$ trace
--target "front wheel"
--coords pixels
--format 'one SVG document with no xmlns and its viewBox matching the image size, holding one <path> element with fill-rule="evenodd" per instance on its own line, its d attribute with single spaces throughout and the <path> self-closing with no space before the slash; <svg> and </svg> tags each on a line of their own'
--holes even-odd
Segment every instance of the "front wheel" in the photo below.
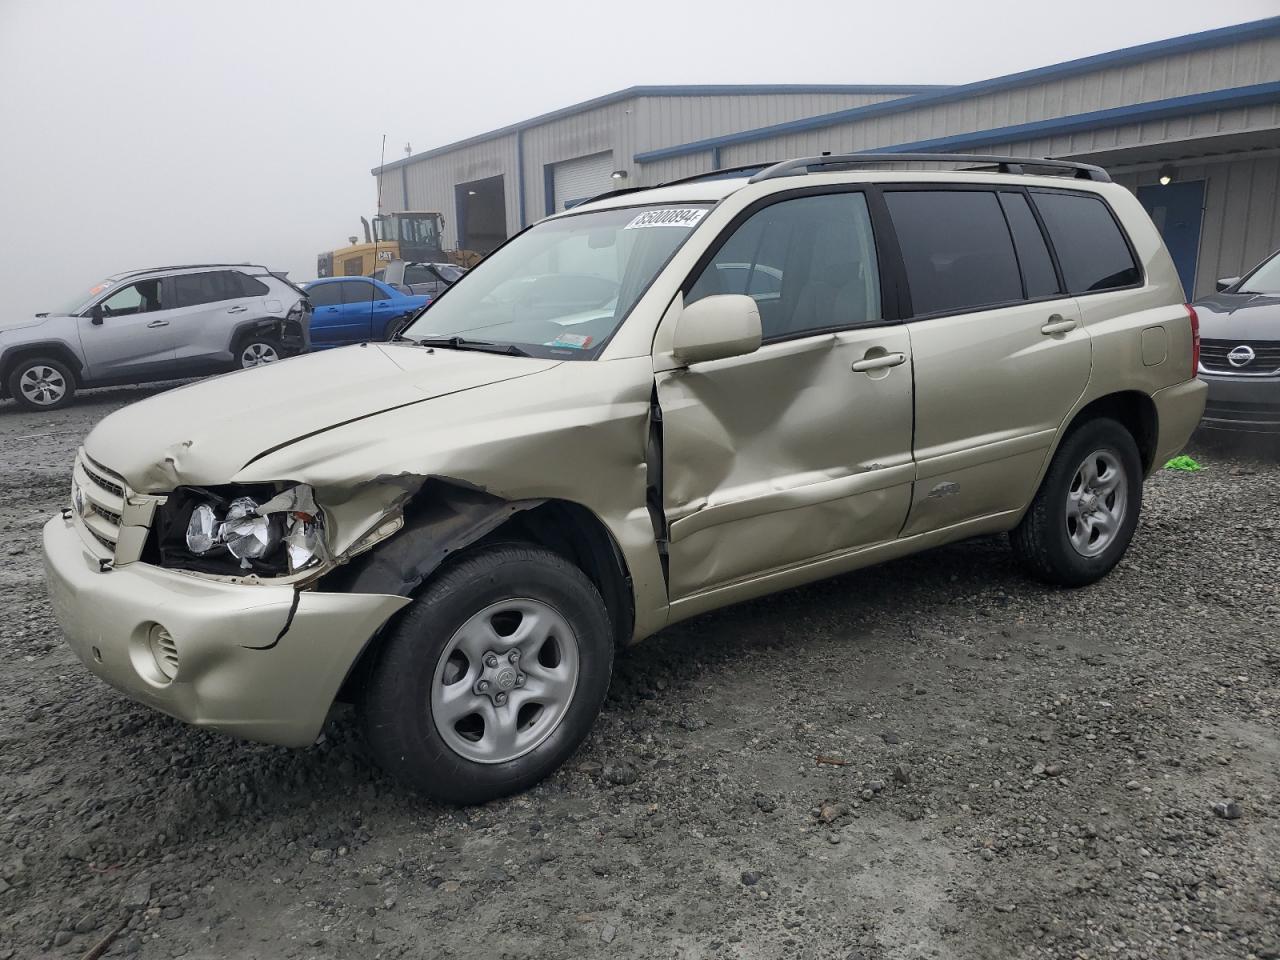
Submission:
<svg viewBox="0 0 1280 960">
<path fill-rule="evenodd" d="M 1143 467 L 1137 446 L 1130 432 L 1117 421 L 1103 418 L 1090 421 L 1073 430 L 1061 444 L 1025 517 L 1010 535 L 1014 552 L 1028 572 L 1046 582 L 1066 586 L 1081 586 L 1100 580 L 1118 563 L 1127 549 L 1136 528 L 1141 507 Z"/>
<path fill-rule="evenodd" d="M 64 407 L 72 401 L 77 387 L 75 376 L 66 364 L 50 357 L 35 357 L 19 361 L 12 370 L 8 379 L 8 393 L 20 405 L 30 410 L 48 411 Z"/>
<path fill-rule="evenodd" d="M 386 638 L 360 699 L 361 722 L 373 757 L 383 769 L 436 800 L 459 804 L 480 803 L 528 788 L 556 770 L 586 737 L 607 692 L 612 668 L 613 638 L 607 611 L 596 587 L 578 568 L 559 555 L 536 546 L 504 544 L 484 548 L 451 564 L 415 601 Z"/>
</svg>

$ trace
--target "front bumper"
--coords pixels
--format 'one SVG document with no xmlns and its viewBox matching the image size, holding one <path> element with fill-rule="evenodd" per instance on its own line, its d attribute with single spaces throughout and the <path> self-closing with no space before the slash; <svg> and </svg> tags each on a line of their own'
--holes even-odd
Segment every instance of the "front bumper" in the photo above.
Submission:
<svg viewBox="0 0 1280 960">
<path fill-rule="evenodd" d="M 1216 375 L 1201 371 L 1200 376 L 1208 386 L 1208 398 L 1202 426 L 1209 429 L 1262 433 L 1280 433 L 1280 376 L 1264 376 Z"/>
<path fill-rule="evenodd" d="M 43 550 L 47 584 L 55 615 L 70 646 L 90 670 L 127 696 L 187 722 L 255 740 L 289 746 L 306 746 L 317 737 L 342 681 L 370 637 L 410 599 L 398 596 L 295 591 L 292 587 L 225 583 L 167 570 L 136 561 L 104 571 L 71 520 L 55 517 L 43 527 Z M 168 681 L 159 668 L 147 639 L 154 623 L 169 632 L 179 661 L 175 677 Z"/>
</svg>

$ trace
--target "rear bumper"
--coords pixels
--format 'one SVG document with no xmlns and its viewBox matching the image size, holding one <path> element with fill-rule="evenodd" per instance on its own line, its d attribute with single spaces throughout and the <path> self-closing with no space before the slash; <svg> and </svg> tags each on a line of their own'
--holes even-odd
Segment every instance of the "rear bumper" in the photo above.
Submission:
<svg viewBox="0 0 1280 960">
<path fill-rule="evenodd" d="M 289 746 L 306 746 L 317 737 L 342 681 L 370 637 L 409 599 L 396 596 L 295 591 L 291 586 L 227 584 L 136 562 L 102 572 L 98 557 L 90 552 L 71 521 L 56 517 L 44 526 L 43 547 L 46 578 L 54 613 L 73 651 L 92 672 L 131 698 L 187 722 L 255 740 Z M 177 651 L 178 670 L 171 681 L 160 670 L 147 639 L 154 623 L 166 628 Z"/>
<path fill-rule="evenodd" d="M 1183 449 L 1200 421 L 1205 407 L 1207 385 L 1199 379 L 1193 379 L 1155 392 L 1151 397 L 1157 412 L 1158 435 L 1152 469 L 1157 469 Z"/>
<path fill-rule="evenodd" d="M 1254 377 L 1200 373 L 1208 388 L 1208 397 L 1202 427 L 1209 429 L 1261 433 L 1280 433 L 1280 376 Z"/>
</svg>

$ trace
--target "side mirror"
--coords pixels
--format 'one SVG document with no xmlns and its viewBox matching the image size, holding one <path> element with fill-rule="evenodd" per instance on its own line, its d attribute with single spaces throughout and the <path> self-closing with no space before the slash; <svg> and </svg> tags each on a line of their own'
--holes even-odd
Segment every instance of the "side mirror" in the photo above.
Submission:
<svg viewBox="0 0 1280 960">
<path fill-rule="evenodd" d="M 94 325 L 103 325 L 103 310 L 100 303 L 96 303 L 91 307 L 90 312 L 91 323 Z"/>
<path fill-rule="evenodd" d="M 761 321 L 757 304 L 751 297 L 737 294 L 729 294 L 705 297 L 684 308 L 679 317 L 673 335 L 672 354 L 677 363 L 683 365 L 750 354 L 760 347 L 762 335 Z"/>
<path fill-rule="evenodd" d="M 1239 282 L 1240 278 L 1238 277 L 1217 279 L 1215 286 L 1218 292 L 1222 292 Z"/>
</svg>

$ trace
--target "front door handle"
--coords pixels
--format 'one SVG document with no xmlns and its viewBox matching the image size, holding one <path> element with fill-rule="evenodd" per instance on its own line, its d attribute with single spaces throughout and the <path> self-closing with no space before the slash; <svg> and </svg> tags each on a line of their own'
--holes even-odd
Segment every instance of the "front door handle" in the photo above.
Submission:
<svg viewBox="0 0 1280 960">
<path fill-rule="evenodd" d="M 157 319 L 147 323 L 147 328 L 155 328 L 164 327 L 169 325 L 169 320 Z"/>
<path fill-rule="evenodd" d="M 1059 314 L 1054 314 L 1049 317 L 1048 322 L 1040 328 L 1041 333 L 1050 336 L 1068 332 L 1076 328 L 1078 324 L 1077 320 L 1073 318 L 1070 319 L 1064 318 Z"/>
<path fill-rule="evenodd" d="M 862 359 L 852 363 L 851 368 L 853 372 L 866 372 L 898 366 L 905 362 L 905 353 L 889 353 Z"/>
<path fill-rule="evenodd" d="M 227 310 L 228 313 L 241 313 L 246 311 L 247 307 L 244 305 L 238 305 L 232 307 Z"/>
</svg>

